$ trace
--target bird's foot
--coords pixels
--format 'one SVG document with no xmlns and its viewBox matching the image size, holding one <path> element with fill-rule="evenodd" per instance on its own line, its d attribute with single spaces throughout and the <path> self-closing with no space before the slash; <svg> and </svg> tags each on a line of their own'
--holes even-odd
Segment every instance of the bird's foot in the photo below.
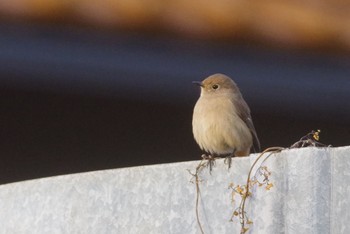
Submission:
<svg viewBox="0 0 350 234">
<path fill-rule="evenodd" d="M 215 157 L 211 155 L 209 155 L 203 154 L 202 157 L 204 160 L 208 160 L 207 167 L 208 165 L 209 169 L 210 173 L 211 173 L 212 169 L 215 164 Z"/>
<path fill-rule="evenodd" d="M 226 155 L 224 162 L 226 164 L 228 164 L 228 169 L 232 168 L 231 167 L 232 161 L 232 155 L 231 154 L 227 156 Z"/>
</svg>

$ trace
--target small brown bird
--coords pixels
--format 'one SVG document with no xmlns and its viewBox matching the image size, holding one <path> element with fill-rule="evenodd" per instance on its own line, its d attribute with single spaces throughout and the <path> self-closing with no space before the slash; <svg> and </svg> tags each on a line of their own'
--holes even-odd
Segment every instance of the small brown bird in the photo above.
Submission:
<svg viewBox="0 0 350 234">
<path fill-rule="evenodd" d="M 192 82 L 201 86 L 201 94 L 194 108 L 192 124 L 194 137 L 200 148 L 210 154 L 209 157 L 224 156 L 229 157 L 229 167 L 232 156 L 245 156 L 249 155 L 251 147 L 256 152 L 260 152 L 260 143 L 255 130 L 248 105 L 243 98 L 239 89 L 234 81 L 224 74 L 215 74 L 210 76 L 201 82 L 196 81 Z"/>
</svg>

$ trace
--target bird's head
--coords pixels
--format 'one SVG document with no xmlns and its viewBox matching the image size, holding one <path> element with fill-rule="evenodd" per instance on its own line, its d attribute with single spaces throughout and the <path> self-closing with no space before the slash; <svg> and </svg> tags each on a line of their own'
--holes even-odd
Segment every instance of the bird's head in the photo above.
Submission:
<svg viewBox="0 0 350 234">
<path fill-rule="evenodd" d="M 193 81 L 193 83 L 199 85 L 201 88 L 201 96 L 213 96 L 229 94 L 234 95 L 240 94 L 239 90 L 237 86 L 233 80 L 227 76 L 223 74 L 217 73 L 219 74 L 215 74 L 208 77 L 202 81 Z"/>
</svg>

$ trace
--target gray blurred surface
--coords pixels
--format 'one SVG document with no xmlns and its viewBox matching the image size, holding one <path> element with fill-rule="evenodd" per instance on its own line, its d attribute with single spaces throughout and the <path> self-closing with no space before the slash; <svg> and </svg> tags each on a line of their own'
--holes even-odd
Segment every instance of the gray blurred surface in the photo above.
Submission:
<svg viewBox="0 0 350 234">
<path fill-rule="evenodd" d="M 146 35 L 134 33 L 118 33 L 64 26 L 56 27 L 37 25 L 1 24 L 0 29 L 0 120 L 1 133 L 0 143 L 2 164 L 1 183 L 53 175 L 83 171 L 148 164 L 199 159 L 201 154 L 192 137 L 191 128 L 192 109 L 200 91 L 191 85 L 191 80 L 200 80 L 216 72 L 224 73 L 234 78 L 251 108 L 253 119 L 263 148 L 271 146 L 288 146 L 313 129 L 321 129 L 321 141 L 335 146 L 348 145 L 350 137 L 350 104 L 350 58 L 339 55 L 315 54 L 299 51 L 274 51 L 248 44 L 234 45 L 172 38 L 168 36 Z"/>
<path fill-rule="evenodd" d="M 42 179 L 4 185 L 0 185 L 0 216 L 2 224 L 1 233 L 163 233 L 199 233 L 195 210 L 196 198 L 196 185 L 189 182 L 194 179 L 187 169 L 194 173 L 199 161 L 187 162 L 91 172 Z M 350 178 L 349 155 L 350 147 L 328 149 L 318 149 L 312 148 L 287 150 L 269 157 L 264 164 L 271 173 L 268 181 L 274 185 L 267 191 L 265 185 L 261 186 L 256 185 L 251 188 L 251 193 L 246 202 L 246 214 L 253 223 L 248 225 L 250 233 L 268 234 L 273 233 L 347 233 L 350 229 L 349 218 Z M 199 217 L 205 233 L 241 233 L 238 217 L 233 217 L 233 222 L 229 221 L 241 198 L 238 194 L 233 195 L 236 202 L 232 203 L 232 190 L 227 187 L 232 183 L 236 186 L 245 184 L 247 174 L 257 155 L 249 157 L 232 159 L 232 167 L 229 171 L 223 160 L 218 160 L 210 175 L 209 168 L 204 168 L 199 174 L 200 184 Z M 261 165 L 263 157 L 255 169 Z M 262 182 L 263 177 L 256 176 Z M 254 169 L 252 175 L 256 174 Z"/>
</svg>

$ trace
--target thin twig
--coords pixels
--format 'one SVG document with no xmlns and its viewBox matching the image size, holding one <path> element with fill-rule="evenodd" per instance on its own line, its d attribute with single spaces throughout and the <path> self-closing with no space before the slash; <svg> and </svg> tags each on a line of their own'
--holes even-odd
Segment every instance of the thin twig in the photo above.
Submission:
<svg viewBox="0 0 350 234">
<path fill-rule="evenodd" d="M 276 153 L 281 151 L 285 148 L 281 147 L 270 147 L 263 151 L 257 158 L 252 165 L 248 174 L 246 185 L 246 190 L 245 194 L 242 198 L 241 203 L 241 217 L 242 221 L 241 225 L 243 230 L 245 226 L 245 208 L 246 198 L 248 197 L 249 191 L 250 177 L 253 170 L 253 169 L 261 157 L 267 152 L 271 152 L 264 160 L 265 162 L 266 158 L 267 158 L 274 153 Z"/>
<path fill-rule="evenodd" d="M 270 154 L 264 158 L 260 164 L 260 166 L 255 173 L 259 173 L 257 172 L 265 162 L 272 154 L 280 152 L 286 148 L 280 147 L 270 147 L 262 152 L 256 159 L 252 165 L 248 174 L 246 183 L 245 187 L 243 186 L 237 186 L 242 191 L 233 191 L 240 194 L 242 198 L 240 203 L 237 209 L 236 208 L 231 218 L 232 221 L 233 216 L 238 216 L 240 221 L 241 227 L 241 234 L 243 234 L 249 229 L 245 225 L 251 223 L 245 211 L 245 206 L 247 197 L 250 196 L 250 186 L 253 186 L 255 182 L 254 180 L 252 181 L 251 175 L 254 168 L 258 162 L 265 153 L 270 152 Z M 286 149 L 307 147 L 311 146 L 316 147 L 331 147 L 331 145 L 326 145 L 319 142 L 320 134 L 320 130 L 315 131 L 313 129 L 311 132 L 304 136 L 298 141 Z M 265 174 L 265 178 L 263 182 L 267 182 L 266 189 L 270 189 L 273 184 L 269 184 L 268 176 L 267 178 Z M 252 177 L 258 180 L 255 178 L 256 174 Z M 260 186 L 260 183 L 258 182 Z"/>
<path fill-rule="evenodd" d="M 319 141 L 321 130 L 317 130 L 317 131 L 312 130 L 311 132 L 301 138 L 300 139 L 300 140 L 296 142 L 288 148 L 300 148 L 312 146 L 317 147 L 331 147 L 331 145 L 326 145 L 320 142 Z"/>
<path fill-rule="evenodd" d="M 189 172 L 193 177 L 194 175 L 196 187 L 196 203 L 195 207 L 196 213 L 196 217 L 198 225 L 202 234 L 204 234 L 204 231 L 202 225 L 200 221 L 199 212 L 199 205 L 200 189 L 199 185 L 200 181 L 199 176 L 200 171 L 206 166 L 208 166 L 204 162 L 205 159 L 202 159 L 199 164 L 196 168 L 196 172 L 194 174 L 189 171 Z"/>
</svg>

